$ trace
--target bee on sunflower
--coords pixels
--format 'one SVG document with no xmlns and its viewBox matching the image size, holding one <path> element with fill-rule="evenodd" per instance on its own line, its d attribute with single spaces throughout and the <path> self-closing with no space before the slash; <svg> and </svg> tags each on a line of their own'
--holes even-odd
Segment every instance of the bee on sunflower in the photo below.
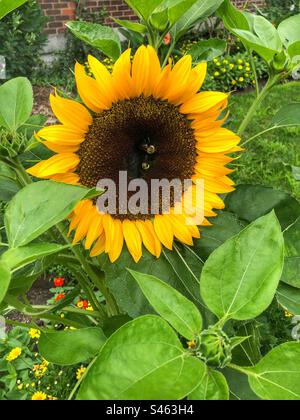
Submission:
<svg viewBox="0 0 300 420">
<path fill-rule="evenodd" d="M 79 203 L 71 215 L 70 232 L 75 231 L 74 244 L 85 239 L 85 247 L 94 257 L 107 252 L 111 262 L 115 262 L 120 256 L 125 242 L 136 263 L 142 258 L 143 246 L 158 259 L 164 246 L 171 250 L 175 239 L 187 245 L 193 245 L 193 239 L 200 237 L 199 225 L 211 225 L 207 218 L 217 216 L 214 210 L 224 208 L 224 203 L 218 194 L 234 191 L 234 184 L 228 176 L 233 171 L 225 166 L 234 159 L 230 154 L 241 150 L 239 146 L 240 137 L 222 126 L 227 117 L 219 118 L 228 103 L 228 94 L 217 92 L 199 92 L 206 76 L 207 66 L 205 62 L 193 67 L 191 55 L 185 56 L 174 65 L 170 62 L 162 69 L 157 52 L 150 46 L 141 46 L 131 59 L 131 49 L 124 52 L 115 63 L 111 72 L 93 56 L 89 56 L 88 61 L 93 77 L 87 75 L 85 67 L 77 63 L 75 67 L 75 75 L 78 92 L 84 104 L 56 95 L 50 95 L 52 110 L 61 124 L 43 128 L 36 135 L 39 141 L 56 154 L 48 160 L 40 162 L 27 171 L 35 177 L 94 188 L 101 179 L 111 179 L 118 185 L 120 171 L 127 171 L 130 178 L 143 178 L 150 187 L 151 180 L 191 179 L 195 184 L 198 179 L 204 180 L 204 219 L 194 218 L 192 224 L 190 214 L 177 214 L 174 210 L 177 204 L 175 197 L 171 197 L 168 212 L 161 208 L 156 214 L 134 214 L 130 212 L 112 214 L 100 212 L 94 200 L 85 200 Z M 184 201 L 186 191 L 182 191 L 181 200 Z"/>
</svg>

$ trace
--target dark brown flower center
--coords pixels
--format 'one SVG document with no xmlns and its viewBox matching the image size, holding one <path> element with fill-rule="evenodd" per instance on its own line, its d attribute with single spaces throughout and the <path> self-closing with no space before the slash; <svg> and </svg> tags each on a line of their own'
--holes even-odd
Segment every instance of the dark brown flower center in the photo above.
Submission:
<svg viewBox="0 0 300 420">
<path fill-rule="evenodd" d="M 94 188 L 101 179 L 110 179 L 115 182 L 118 190 L 120 171 L 128 171 L 128 181 L 138 178 L 142 178 L 147 182 L 149 190 L 149 198 L 151 194 L 151 180 L 155 179 L 159 180 L 166 179 L 170 181 L 177 179 L 183 181 L 192 177 L 196 160 L 196 141 L 189 121 L 184 115 L 180 113 L 178 108 L 168 102 L 142 96 L 134 99 L 120 101 L 114 104 L 110 109 L 96 115 L 87 135 L 79 150 L 80 162 L 78 171 L 81 183 L 86 186 Z M 125 218 L 139 219 L 145 216 L 127 214 Z M 174 198 L 171 198 L 171 207 L 174 203 Z M 125 215 L 116 215 L 122 219 Z"/>
</svg>

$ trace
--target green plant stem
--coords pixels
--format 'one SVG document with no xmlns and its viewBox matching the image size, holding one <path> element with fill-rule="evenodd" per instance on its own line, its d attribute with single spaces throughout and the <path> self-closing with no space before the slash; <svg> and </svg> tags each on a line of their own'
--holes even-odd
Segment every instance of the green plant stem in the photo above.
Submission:
<svg viewBox="0 0 300 420">
<path fill-rule="evenodd" d="M 253 54 L 252 52 L 249 52 L 250 62 L 251 66 L 254 76 L 255 81 L 256 93 L 257 97 L 259 96 L 260 92 L 258 77 L 257 71 Z"/>
<path fill-rule="evenodd" d="M 22 327 L 28 329 L 32 329 L 30 328 L 36 329 L 43 330 L 43 328 L 33 323 L 24 323 L 8 319 L 5 319 L 5 323 L 8 325 Z"/>
<path fill-rule="evenodd" d="M 163 62 L 162 67 L 165 67 L 167 65 L 169 58 L 170 58 L 172 53 L 174 49 L 176 44 L 172 41 L 169 48 L 165 58 Z"/>
<path fill-rule="evenodd" d="M 244 374 L 248 376 L 258 376 L 256 375 L 252 372 L 251 373 L 251 368 L 244 368 L 234 364 L 231 363 L 227 366 L 230 368 L 234 370 Z"/>
<path fill-rule="evenodd" d="M 255 115 L 257 110 L 271 89 L 277 84 L 280 79 L 280 75 L 270 77 L 266 84 L 257 97 L 254 101 L 247 114 L 240 126 L 237 133 L 240 136 L 242 136 Z"/>
<path fill-rule="evenodd" d="M 71 392 L 68 398 L 69 401 L 73 399 L 73 398 L 87 374 L 95 362 L 98 356 L 96 356 L 88 366 L 86 369 L 86 370 L 82 376 L 77 382 Z"/>
</svg>

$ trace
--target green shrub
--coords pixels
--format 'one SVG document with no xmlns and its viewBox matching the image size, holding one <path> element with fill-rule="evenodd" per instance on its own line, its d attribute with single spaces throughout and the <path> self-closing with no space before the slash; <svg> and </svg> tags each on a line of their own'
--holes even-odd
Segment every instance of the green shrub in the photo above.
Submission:
<svg viewBox="0 0 300 420">
<path fill-rule="evenodd" d="M 300 2 L 297 0 L 266 0 L 266 6 L 263 10 L 263 12 L 267 17 L 270 20 L 276 25 L 285 19 L 293 15 L 300 13 Z"/>
<path fill-rule="evenodd" d="M 31 77 L 35 68 L 40 64 L 40 55 L 47 38 L 43 31 L 47 20 L 36 0 L 30 0 L 14 12 L 7 15 L 0 23 L 0 54 L 6 58 L 7 74 L 7 78 L 18 76 L 24 76 Z"/>
</svg>

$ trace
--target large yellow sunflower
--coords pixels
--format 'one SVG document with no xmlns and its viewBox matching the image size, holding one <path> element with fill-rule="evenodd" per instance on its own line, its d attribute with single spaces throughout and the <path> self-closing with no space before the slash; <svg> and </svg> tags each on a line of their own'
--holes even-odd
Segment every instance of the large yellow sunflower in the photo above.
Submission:
<svg viewBox="0 0 300 420">
<path fill-rule="evenodd" d="M 234 183 L 226 176 L 232 171 L 225 166 L 234 159 L 227 154 L 241 150 L 238 146 L 240 140 L 238 136 L 222 126 L 225 121 L 218 117 L 227 106 L 228 94 L 217 92 L 205 92 L 198 93 L 205 79 L 207 66 L 204 62 L 193 68 L 191 56 L 185 56 L 173 66 L 171 62 L 162 69 L 155 49 L 149 46 L 141 46 L 131 60 L 131 50 L 125 51 L 115 63 L 112 73 L 93 56 L 89 56 L 88 62 L 94 78 L 87 75 L 84 66 L 76 63 L 75 74 L 78 92 L 84 104 L 54 95 L 50 95 L 51 108 L 61 124 L 43 128 L 36 136 L 48 148 L 57 154 L 27 170 L 35 177 L 91 187 L 95 187 L 100 179 L 109 178 L 118 183 L 118 171 L 127 171 L 130 178 L 143 178 L 148 184 L 153 179 L 181 179 L 204 180 L 204 220 L 191 219 L 191 214 L 175 214 L 174 209 L 177 203 L 174 198 L 167 215 L 163 210 L 154 215 L 130 214 L 105 214 L 99 212 L 93 200 L 85 200 L 79 203 L 71 216 L 70 233 L 75 230 L 74 243 L 85 240 L 85 248 L 91 250 L 91 257 L 106 252 L 113 263 L 120 257 L 124 242 L 136 263 L 141 259 L 143 246 L 155 256 L 159 258 L 163 246 L 171 250 L 175 239 L 190 246 L 200 235 L 198 225 L 211 225 L 207 218 L 217 216 L 213 209 L 221 209 L 225 207 L 218 194 L 232 192 Z"/>
</svg>

